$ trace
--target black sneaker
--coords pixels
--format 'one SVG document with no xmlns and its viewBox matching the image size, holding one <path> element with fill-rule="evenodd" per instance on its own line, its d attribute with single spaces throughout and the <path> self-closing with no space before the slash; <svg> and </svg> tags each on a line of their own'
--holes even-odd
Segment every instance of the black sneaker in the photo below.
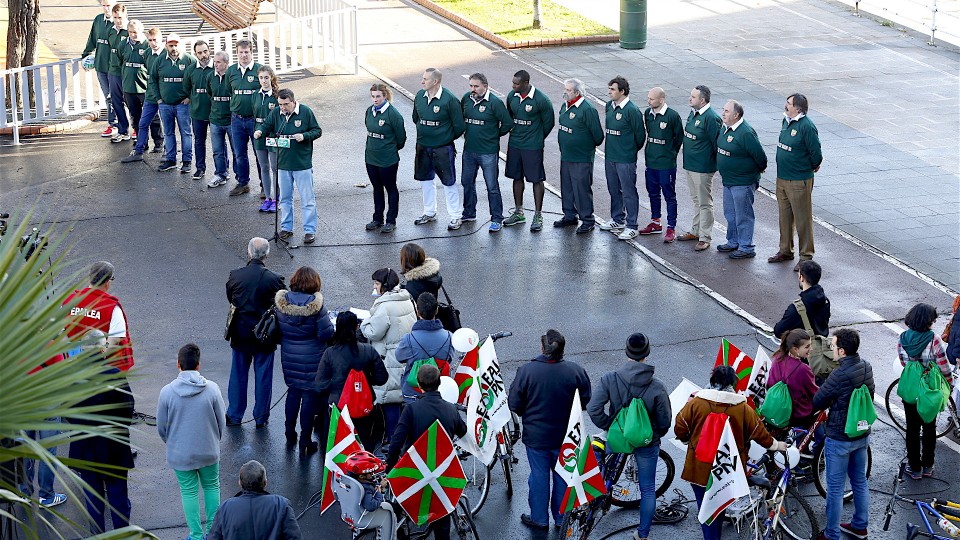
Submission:
<svg viewBox="0 0 960 540">
<path fill-rule="evenodd" d="M 132 151 L 129 155 L 121 159 L 121 163 L 129 163 L 139 161 L 143 161 L 143 153 L 137 153 L 136 151 Z"/>
<path fill-rule="evenodd" d="M 239 184 L 229 191 L 229 196 L 237 196 L 243 194 L 249 193 L 250 189 L 249 185 L 241 185 Z"/>
<path fill-rule="evenodd" d="M 192 175 L 192 179 L 198 181 L 205 177 L 205 170 L 201 169 L 197 169 Z"/>
<path fill-rule="evenodd" d="M 389 233 L 393 232 L 396 228 L 396 224 L 392 223 L 386 223 L 380 230 L 381 233 Z"/>
<path fill-rule="evenodd" d="M 183 162 L 182 163 L 180 169 L 180 174 L 189 174 L 191 170 L 191 162 L 187 161 Z"/>
<path fill-rule="evenodd" d="M 372 221 L 367 224 L 366 223 L 365 229 L 368 231 L 373 231 L 382 227 L 382 223 L 376 221 Z"/>
<path fill-rule="evenodd" d="M 159 166 L 157 170 L 160 172 L 163 172 L 175 169 L 178 167 L 175 161 L 168 161 L 164 160 Z"/>
<path fill-rule="evenodd" d="M 154 144 L 154 145 L 150 151 L 150 153 L 162 153 L 164 150 L 162 141 L 160 144 Z"/>
<path fill-rule="evenodd" d="M 576 234 L 582 234 L 590 232 L 594 230 L 595 226 L 594 224 L 583 223 L 575 230 Z"/>
</svg>

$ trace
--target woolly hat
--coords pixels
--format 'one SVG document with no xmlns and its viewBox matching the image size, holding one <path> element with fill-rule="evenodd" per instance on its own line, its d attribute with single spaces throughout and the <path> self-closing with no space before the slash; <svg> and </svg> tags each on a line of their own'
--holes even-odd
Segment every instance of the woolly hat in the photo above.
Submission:
<svg viewBox="0 0 960 540">
<path fill-rule="evenodd" d="M 649 356 L 650 348 L 649 341 L 645 335 L 638 332 L 628 337 L 625 350 L 628 358 L 635 360 L 643 360 Z"/>
</svg>

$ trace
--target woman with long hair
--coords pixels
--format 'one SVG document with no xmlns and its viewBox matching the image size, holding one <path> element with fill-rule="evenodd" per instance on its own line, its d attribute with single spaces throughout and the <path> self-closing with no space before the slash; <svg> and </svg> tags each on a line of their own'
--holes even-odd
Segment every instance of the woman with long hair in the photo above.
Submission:
<svg viewBox="0 0 960 540">
<path fill-rule="evenodd" d="M 423 248 L 415 243 L 407 243 L 401 248 L 400 257 L 400 263 L 401 271 L 406 281 L 403 286 L 409 293 L 415 304 L 422 292 L 429 292 L 439 299 L 439 292 L 443 282 L 440 272 L 440 264 L 438 260 L 427 256 Z"/>
<path fill-rule="evenodd" d="M 392 94 L 390 87 L 382 83 L 374 83 L 370 88 L 371 106 L 365 111 L 365 123 L 367 134 L 365 150 L 366 171 L 373 187 L 374 209 L 372 221 L 366 225 L 366 231 L 373 231 L 379 229 L 381 233 L 389 233 L 395 231 L 399 200 L 399 191 L 397 185 L 397 175 L 399 164 L 399 150 L 405 146 L 406 136 L 403 117 L 391 104 Z"/>
<path fill-rule="evenodd" d="M 253 145 L 260 174 L 263 203 L 258 211 L 263 212 L 275 213 L 277 209 L 276 195 L 273 191 L 278 175 L 278 157 L 276 147 L 267 147 L 265 137 L 253 138 Z M 279 90 L 278 78 L 271 67 L 264 65 L 258 69 L 257 75 L 262 88 L 253 96 L 254 102 L 255 131 L 263 129 L 263 124 L 269 114 L 278 107 L 277 94 Z"/>
<path fill-rule="evenodd" d="M 815 419 L 811 401 L 819 388 L 810 367 L 806 362 L 811 350 L 811 336 L 803 329 L 794 329 L 785 332 L 781 338 L 781 345 L 774 354 L 771 368 L 766 383 L 768 389 L 772 387 L 778 382 L 783 381 L 789 389 L 792 407 L 790 426 L 808 429 Z"/>
</svg>

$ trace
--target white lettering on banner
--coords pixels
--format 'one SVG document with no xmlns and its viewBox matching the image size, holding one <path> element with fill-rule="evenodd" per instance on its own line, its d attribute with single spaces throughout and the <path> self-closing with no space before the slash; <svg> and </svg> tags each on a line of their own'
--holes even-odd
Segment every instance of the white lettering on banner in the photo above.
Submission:
<svg viewBox="0 0 960 540">
<path fill-rule="evenodd" d="M 758 347 L 758 351 L 754 358 L 754 363 L 748 384 L 746 393 L 748 397 L 752 396 L 755 406 L 759 406 L 765 398 L 766 392 L 766 382 L 772 363 L 766 352 L 762 347 Z"/>
<path fill-rule="evenodd" d="M 485 125 L 485 121 L 476 119 L 466 118 L 465 123 L 477 125 Z"/>
<path fill-rule="evenodd" d="M 721 148 L 718 148 L 718 153 L 725 156 L 729 157 L 732 155 L 731 152 L 728 151 Z"/>
<path fill-rule="evenodd" d="M 510 419 L 506 389 L 492 340 L 488 338 L 480 348 L 476 373 L 467 398 L 467 422 L 469 436 L 463 439 L 465 449 L 474 455 L 487 466 L 493 462 L 497 446 L 497 434 Z"/>
<path fill-rule="evenodd" d="M 368 131 L 367 136 L 371 138 L 381 139 L 385 139 L 385 136 L 382 134 L 370 132 L 369 133 Z"/>
<path fill-rule="evenodd" d="M 621 134 L 622 133 L 618 130 L 616 130 L 606 129 L 605 132 L 610 135 L 620 136 Z"/>
<path fill-rule="evenodd" d="M 690 139 L 693 140 L 697 140 L 697 136 L 690 133 L 686 131 L 684 131 L 685 136 Z"/>
<path fill-rule="evenodd" d="M 573 133 L 573 129 L 563 125 L 559 125 L 559 130 L 572 134 Z"/>
<path fill-rule="evenodd" d="M 514 123 L 518 125 L 527 126 L 532 125 L 533 122 L 528 120 L 514 119 Z"/>
<path fill-rule="evenodd" d="M 779 142 L 778 142 L 777 146 L 780 148 L 786 150 L 784 151 L 792 152 L 792 147 Z"/>
<path fill-rule="evenodd" d="M 421 119 L 419 124 L 432 127 L 440 126 L 442 123 L 438 121 L 433 121 L 425 120 Z"/>
<path fill-rule="evenodd" d="M 666 141 L 662 139 L 652 138 L 654 137 L 648 137 L 648 142 L 656 144 L 665 145 Z"/>
<path fill-rule="evenodd" d="M 82 307 L 75 307 L 71 309 L 71 316 L 81 315 L 84 317 L 99 320 L 103 319 L 99 310 L 90 309 Z"/>
</svg>

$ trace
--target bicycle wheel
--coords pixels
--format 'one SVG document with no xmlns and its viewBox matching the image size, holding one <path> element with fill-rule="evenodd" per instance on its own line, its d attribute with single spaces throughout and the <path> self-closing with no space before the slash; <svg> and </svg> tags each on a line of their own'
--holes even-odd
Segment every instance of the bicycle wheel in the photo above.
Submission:
<svg viewBox="0 0 960 540">
<path fill-rule="evenodd" d="M 593 527 L 593 523 L 589 519 L 589 509 L 590 505 L 584 505 L 576 508 L 564 514 L 560 530 L 559 539 L 564 540 L 586 540 Z"/>
<path fill-rule="evenodd" d="M 460 455 L 460 460 L 467 482 L 463 494 L 470 502 L 470 510 L 472 515 L 476 516 L 486 501 L 490 488 L 490 469 L 472 454 L 462 452 Z"/>
<path fill-rule="evenodd" d="M 780 510 L 778 529 L 785 533 L 786 537 L 796 540 L 814 540 L 820 531 L 816 515 L 810 505 L 793 487 L 789 487 L 784 496 Z"/>
<path fill-rule="evenodd" d="M 906 425 L 904 407 L 903 401 L 896 391 L 900 380 L 898 377 L 888 388 L 885 395 L 885 409 L 893 422 L 900 431 L 906 432 Z M 937 438 L 943 437 L 949 433 L 955 428 L 953 416 L 948 411 L 956 410 L 956 405 L 951 394 L 948 398 L 947 410 L 937 416 L 936 425 L 936 430 Z"/>
<path fill-rule="evenodd" d="M 825 458 L 822 444 L 816 451 L 813 457 L 813 478 L 815 486 L 821 497 L 826 498 L 826 469 Z M 872 448 L 867 445 L 867 459 L 866 476 L 869 481 L 872 468 Z M 853 493 L 849 483 L 849 479 L 846 477 L 843 499 L 846 502 L 852 501 Z"/>
<path fill-rule="evenodd" d="M 611 488 L 611 503 L 616 506 L 631 509 L 640 507 L 640 493 L 638 483 L 638 474 L 635 460 L 632 455 L 626 455 L 622 470 Z M 656 473 L 656 497 L 662 496 L 669 488 L 674 478 L 675 472 L 675 465 L 670 455 L 661 449 L 658 457 Z"/>
<path fill-rule="evenodd" d="M 464 499 L 459 499 L 457 506 L 454 510 L 452 518 L 453 524 L 458 540 L 480 540 L 472 515 Z"/>
</svg>

